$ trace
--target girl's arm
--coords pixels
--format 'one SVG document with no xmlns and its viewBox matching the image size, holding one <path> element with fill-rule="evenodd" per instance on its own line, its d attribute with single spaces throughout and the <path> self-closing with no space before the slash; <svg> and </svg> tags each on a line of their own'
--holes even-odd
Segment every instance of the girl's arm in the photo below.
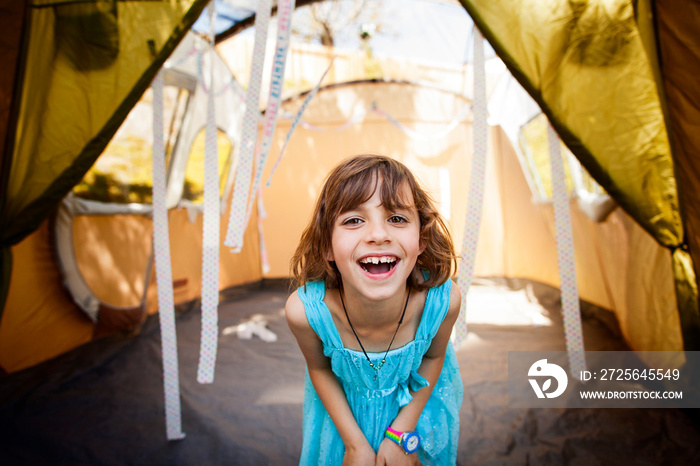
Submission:
<svg viewBox="0 0 700 466">
<path fill-rule="evenodd" d="M 413 398 L 409 404 L 401 408 L 397 416 L 391 424 L 392 429 L 402 432 L 411 432 L 415 430 L 419 418 L 441 373 L 453 326 L 459 314 L 461 302 L 461 294 L 457 286 L 452 286 L 448 311 L 421 363 L 417 372 L 429 382 L 429 386 L 422 388 L 416 392 L 412 392 Z M 377 455 L 376 465 L 386 465 L 419 464 L 416 454 L 406 455 L 401 447 L 389 439 L 385 438 L 380 445 Z M 448 428 L 448 426 L 435 426 L 439 428 Z"/>
<path fill-rule="evenodd" d="M 330 361 L 323 353 L 323 344 L 308 322 L 303 304 L 295 291 L 289 298 L 285 307 L 285 311 L 288 324 L 296 339 L 306 361 L 310 379 L 317 393 L 340 435 L 346 450 L 343 464 L 374 464 L 376 455 L 357 423 L 347 401 L 346 395 L 331 368 Z"/>
</svg>

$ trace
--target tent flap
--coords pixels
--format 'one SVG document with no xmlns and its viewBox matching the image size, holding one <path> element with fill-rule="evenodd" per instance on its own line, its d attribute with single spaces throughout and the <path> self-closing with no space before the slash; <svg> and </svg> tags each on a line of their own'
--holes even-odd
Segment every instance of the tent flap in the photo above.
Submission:
<svg viewBox="0 0 700 466">
<path fill-rule="evenodd" d="M 618 203 L 623 209 L 662 245 L 672 250 L 684 247 L 684 227 L 681 219 L 673 161 L 655 76 L 636 23 L 632 2 L 628 0 L 605 2 L 570 2 L 566 0 L 544 0 L 534 9 L 526 3 L 509 0 L 461 0 L 462 4 L 515 77 L 538 103 L 562 139 L 593 177 Z M 682 320 L 687 346 L 700 335 L 699 329 L 692 322 L 698 319 L 696 286 L 679 285 L 692 276 L 681 272 L 685 267 L 674 267 L 676 278 L 679 313 L 688 317 Z M 692 261 L 687 254 L 687 264 L 692 271 Z"/>
<path fill-rule="evenodd" d="M 100 154 L 133 106 L 148 87 L 153 77 L 207 4 L 205 0 L 180 0 L 169 2 L 94 2 L 67 5 L 61 2 L 37 1 L 32 5 L 24 84 L 17 123 L 16 142 L 12 155 L 9 183 L 6 188 L 2 218 L 2 246 L 15 244 L 38 226 L 53 210 L 61 198 L 78 182 Z M 84 46 L 84 39 L 89 36 L 89 47 Z"/>
<path fill-rule="evenodd" d="M 4 131 L 13 131 L 12 135 L 5 134 L 2 161 L 2 179 L 8 181 L 0 186 L 0 244 L 4 255 L 9 254 L 9 246 L 17 243 L 37 228 L 54 210 L 60 201 L 84 175 L 103 150 L 162 65 L 200 14 L 207 0 L 181 0 L 166 2 L 82 2 L 78 4 L 46 0 L 37 0 L 32 3 L 27 19 L 17 13 L 15 26 L 26 38 L 15 45 L 21 55 L 16 62 L 22 80 L 18 114 L 1 121 Z M 10 270 L 3 266 L 0 292 L 9 286 Z"/>
</svg>

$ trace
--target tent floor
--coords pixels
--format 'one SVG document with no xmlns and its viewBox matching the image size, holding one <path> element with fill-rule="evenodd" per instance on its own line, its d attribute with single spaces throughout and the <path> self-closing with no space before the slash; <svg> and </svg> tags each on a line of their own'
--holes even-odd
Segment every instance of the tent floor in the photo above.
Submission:
<svg viewBox="0 0 700 466">
<path fill-rule="evenodd" d="M 0 460 L 1 464 L 132 465 L 296 465 L 300 456 L 304 362 L 284 319 L 283 308 L 288 292 L 280 289 L 263 289 L 230 299 L 220 305 L 219 329 L 234 326 L 258 314 L 264 316 L 278 340 L 270 344 L 258 338 L 239 339 L 236 334 L 220 335 L 215 383 L 206 386 L 196 383 L 200 326 L 198 309 L 178 314 L 177 327 L 184 440 L 167 442 L 165 436 L 160 336 L 158 318 L 149 318 L 137 338 L 114 337 L 97 340 L 39 366 L 0 378 Z M 689 417 L 696 412 L 671 409 L 509 409 L 507 399 L 507 352 L 515 350 L 564 350 L 564 337 L 557 290 L 534 282 L 510 281 L 510 291 L 526 289 L 545 308 L 552 325 L 530 325 L 482 322 L 469 325 L 470 336 L 457 352 L 466 392 L 462 409 L 458 465 L 505 464 L 700 464 L 700 426 Z M 582 310 L 586 350 L 626 350 L 602 317 L 610 314 L 584 303 Z M 479 280 L 472 290 L 503 289 L 503 280 Z M 482 305 L 476 317 L 487 315 Z"/>
</svg>

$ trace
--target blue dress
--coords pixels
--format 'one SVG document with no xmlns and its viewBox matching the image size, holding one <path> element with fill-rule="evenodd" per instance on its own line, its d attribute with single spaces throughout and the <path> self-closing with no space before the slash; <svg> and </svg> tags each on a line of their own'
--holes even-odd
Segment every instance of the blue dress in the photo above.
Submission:
<svg viewBox="0 0 700 466">
<path fill-rule="evenodd" d="M 446 315 L 449 306 L 451 279 L 443 284 L 428 290 L 425 306 L 414 340 L 402 347 L 389 351 L 384 366 L 378 371 L 370 367 L 363 352 L 344 348 L 330 312 L 324 301 L 325 287 L 324 282 L 312 282 L 298 289 L 298 295 L 303 303 L 308 321 L 323 343 L 324 353 L 330 360 L 332 369 L 344 390 L 354 416 L 373 449 L 377 451 L 387 428 L 398 414 L 399 408 L 409 403 L 412 398 L 408 389 L 415 391 L 429 384 L 417 371 L 423 357 Z M 455 465 L 459 433 L 459 413 L 463 396 L 463 386 L 453 346 L 448 344 L 443 370 L 417 424 L 417 431 L 421 438 L 418 456 L 423 465 Z M 303 443 L 300 465 L 341 465 L 345 449 L 342 440 L 311 382 L 307 370 L 305 381 L 303 429 Z M 385 353 L 367 353 L 376 366 L 381 360 Z"/>
</svg>

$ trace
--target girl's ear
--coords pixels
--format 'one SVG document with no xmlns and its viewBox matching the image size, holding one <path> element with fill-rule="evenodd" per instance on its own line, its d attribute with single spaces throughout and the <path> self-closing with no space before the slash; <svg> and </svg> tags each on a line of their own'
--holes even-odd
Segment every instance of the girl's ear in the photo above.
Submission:
<svg viewBox="0 0 700 466">
<path fill-rule="evenodd" d="M 423 238 L 423 235 L 420 235 L 419 242 L 419 251 L 418 255 L 421 255 L 425 250 L 427 246 L 427 242 L 425 238 Z"/>
</svg>

